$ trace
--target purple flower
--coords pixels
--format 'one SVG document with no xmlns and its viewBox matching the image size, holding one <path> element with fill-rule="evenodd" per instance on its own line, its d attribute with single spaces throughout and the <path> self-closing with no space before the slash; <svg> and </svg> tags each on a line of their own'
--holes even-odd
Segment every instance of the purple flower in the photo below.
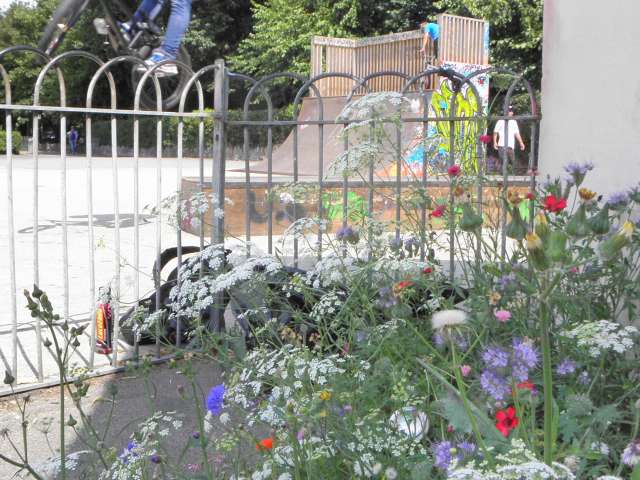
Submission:
<svg viewBox="0 0 640 480">
<path fill-rule="evenodd" d="M 529 368 L 525 364 L 521 363 L 514 363 L 512 370 L 512 377 L 519 382 L 526 382 L 529 378 Z"/>
<path fill-rule="evenodd" d="M 578 377 L 577 380 L 581 385 L 588 385 L 590 382 L 590 377 L 587 371 L 586 370 L 582 372 L 581 372 Z"/>
<path fill-rule="evenodd" d="M 564 358 L 557 367 L 556 371 L 558 375 L 563 376 L 573 374 L 576 370 L 577 366 L 576 362 L 568 358 Z"/>
<path fill-rule="evenodd" d="M 452 460 L 452 455 L 451 451 L 453 447 L 452 443 L 448 441 L 443 441 L 433 445 L 434 465 L 439 469 L 444 470 L 448 470 L 451 464 Z"/>
<path fill-rule="evenodd" d="M 633 467 L 640 463 L 640 438 L 637 438 L 627 445 L 623 452 L 622 457 L 622 462 L 627 465 Z"/>
<path fill-rule="evenodd" d="M 621 192 L 615 192 L 609 195 L 607 200 L 607 204 L 612 208 L 622 207 L 628 203 L 629 199 L 627 192 L 619 191 Z"/>
<path fill-rule="evenodd" d="M 506 368 L 508 364 L 509 360 L 509 356 L 507 352 L 501 348 L 496 346 L 486 348 L 482 355 L 482 359 L 488 367 L 496 369 L 499 368 Z"/>
<path fill-rule="evenodd" d="M 457 446 L 463 455 L 463 456 L 470 455 L 474 454 L 476 450 L 476 446 L 473 442 L 465 441 L 467 440 L 460 442 Z"/>
<path fill-rule="evenodd" d="M 539 353 L 533 344 L 529 341 L 518 338 L 514 338 L 512 345 L 513 347 L 513 353 L 514 363 L 517 363 L 529 369 L 536 368 L 539 362 Z"/>
<path fill-rule="evenodd" d="M 480 380 L 482 389 L 496 401 L 500 401 L 509 395 L 511 390 L 507 381 L 507 380 L 492 370 L 484 370 L 481 375 Z"/>
<path fill-rule="evenodd" d="M 511 274 L 504 275 L 500 277 L 497 281 L 497 288 L 501 290 L 505 290 L 506 289 L 513 283 L 515 283 L 516 279 L 516 278 L 515 274 L 511 273 Z"/>
<path fill-rule="evenodd" d="M 438 347 L 442 347 L 445 345 L 446 341 L 444 337 L 441 333 L 435 333 L 433 336 L 433 343 Z"/>
<path fill-rule="evenodd" d="M 125 464 L 128 464 L 130 458 L 135 458 L 139 456 L 134 450 L 139 446 L 134 440 L 130 440 L 127 445 L 127 446 L 119 456 L 118 458 Z"/>
<path fill-rule="evenodd" d="M 359 240 L 359 236 L 358 232 L 354 230 L 351 226 L 345 225 L 337 230 L 336 235 L 336 239 L 340 241 L 345 241 L 351 243 L 357 243 Z"/>
<path fill-rule="evenodd" d="M 153 455 L 151 455 L 150 460 L 152 463 L 157 464 L 161 463 L 161 458 L 159 455 L 155 454 Z"/>
<path fill-rule="evenodd" d="M 592 162 L 586 162 L 582 164 L 575 162 L 571 162 L 564 167 L 564 170 L 575 178 L 578 174 L 584 176 L 587 172 L 593 170 L 594 166 Z"/>
<path fill-rule="evenodd" d="M 225 391 L 224 384 L 220 384 L 211 388 L 207 398 L 206 405 L 208 411 L 214 415 L 218 415 L 222 412 L 223 406 L 223 402 Z"/>
</svg>

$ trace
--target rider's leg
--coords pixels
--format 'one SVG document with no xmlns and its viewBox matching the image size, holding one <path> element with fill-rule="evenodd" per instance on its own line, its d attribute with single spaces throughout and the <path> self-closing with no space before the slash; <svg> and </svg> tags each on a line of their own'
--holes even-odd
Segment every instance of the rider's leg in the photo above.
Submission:
<svg viewBox="0 0 640 480">
<path fill-rule="evenodd" d="M 174 59 L 176 58 L 179 48 L 190 21 L 191 17 L 191 6 L 192 0 L 171 0 L 171 13 L 164 41 L 161 48 L 168 56 Z"/>
<path fill-rule="evenodd" d="M 134 23 L 138 23 L 149 19 L 153 20 L 158 15 L 162 8 L 164 0 L 143 0 L 142 2 L 134 14 L 132 18 Z"/>
</svg>

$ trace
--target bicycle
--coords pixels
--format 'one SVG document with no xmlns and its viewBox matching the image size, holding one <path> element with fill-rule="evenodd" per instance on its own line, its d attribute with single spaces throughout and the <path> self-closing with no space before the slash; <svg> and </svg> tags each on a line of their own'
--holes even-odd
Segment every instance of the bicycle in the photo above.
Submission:
<svg viewBox="0 0 640 480">
<path fill-rule="evenodd" d="M 104 13 L 104 18 L 95 18 L 93 22 L 95 30 L 99 35 L 107 37 L 108 43 L 117 55 L 130 55 L 144 60 L 150 55 L 151 51 L 162 43 L 162 30 L 155 22 L 155 16 L 138 25 L 138 32 L 130 39 L 122 32 L 117 18 L 131 18 L 132 10 L 121 0 L 97 0 L 100 4 Z M 52 56 L 61 44 L 67 32 L 71 30 L 89 6 L 95 0 L 61 0 L 47 25 L 38 45 L 47 55 Z M 157 75 L 162 93 L 162 103 L 163 109 L 171 109 L 178 105 L 183 89 L 190 77 L 191 59 L 189 54 L 185 47 L 181 46 L 177 55 L 178 75 L 164 76 Z M 155 88 L 152 81 L 147 81 L 141 93 L 141 104 L 144 108 L 155 109 L 156 104 Z M 140 70 L 139 65 L 135 64 L 131 67 L 130 81 L 135 89 L 144 72 Z M 160 13 L 160 7 L 156 14 Z"/>
</svg>

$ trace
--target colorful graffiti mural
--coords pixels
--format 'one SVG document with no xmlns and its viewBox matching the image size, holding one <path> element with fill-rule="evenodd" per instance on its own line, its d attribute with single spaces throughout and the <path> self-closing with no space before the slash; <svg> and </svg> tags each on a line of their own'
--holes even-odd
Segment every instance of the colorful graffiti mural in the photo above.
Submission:
<svg viewBox="0 0 640 480">
<path fill-rule="evenodd" d="M 449 161 L 452 133 L 454 138 L 455 160 L 468 174 L 478 172 L 477 140 L 484 126 L 475 121 L 468 122 L 456 122 L 452 132 L 451 125 L 446 122 L 431 122 L 425 135 L 421 126 L 416 128 L 416 136 L 405 151 L 404 158 L 407 171 L 402 173 L 422 177 L 423 162 L 427 162 L 427 174 L 436 174 L 444 172 Z M 478 115 L 481 109 L 484 115 L 488 110 L 489 84 L 488 75 L 481 74 L 473 77 L 470 83 L 474 85 L 475 90 L 465 83 L 455 100 L 454 111 L 451 111 L 454 94 L 449 79 L 442 78 L 438 89 L 432 92 L 428 115 L 441 118 L 450 116 L 471 117 Z M 485 66 L 449 62 L 442 65 L 466 76 L 485 68 Z"/>
</svg>

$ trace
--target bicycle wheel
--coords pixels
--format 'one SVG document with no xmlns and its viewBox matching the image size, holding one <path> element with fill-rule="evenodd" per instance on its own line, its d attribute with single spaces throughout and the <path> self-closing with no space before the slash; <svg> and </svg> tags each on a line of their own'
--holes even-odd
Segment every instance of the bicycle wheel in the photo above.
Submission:
<svg viewBox="0 0 640 480">
<path fill-rule="evenodd" d="M 62 42 L 66 33 L 71 29 L 88 4 L 90 0 L 62 0 L 52 15 L 38 44 L 38 48 L 44 51 L 48 55 L 52 55 Z"/>
<path fill-rule="evenodd" d="M 162 106 L 165 111 L 176 107 L 179 103 L 183 90 L 191 75 L 190 72 L 181 65 L 178 65 L 178 75 L 158 77 L 163 101 Z M 141 107 L 145 109 L 152 110 L 156 110 L 156 94 L 153 80 L 147 80 L 141 93 L 140 102 Z M 191 68 L 191 58 L 185 47 L 181 46 L 177 57 L 177 61 Z M 131 81 L 134 93 L 143 74 L 138 69 L 136 64 L 131 71 Z"/>
</svg>

